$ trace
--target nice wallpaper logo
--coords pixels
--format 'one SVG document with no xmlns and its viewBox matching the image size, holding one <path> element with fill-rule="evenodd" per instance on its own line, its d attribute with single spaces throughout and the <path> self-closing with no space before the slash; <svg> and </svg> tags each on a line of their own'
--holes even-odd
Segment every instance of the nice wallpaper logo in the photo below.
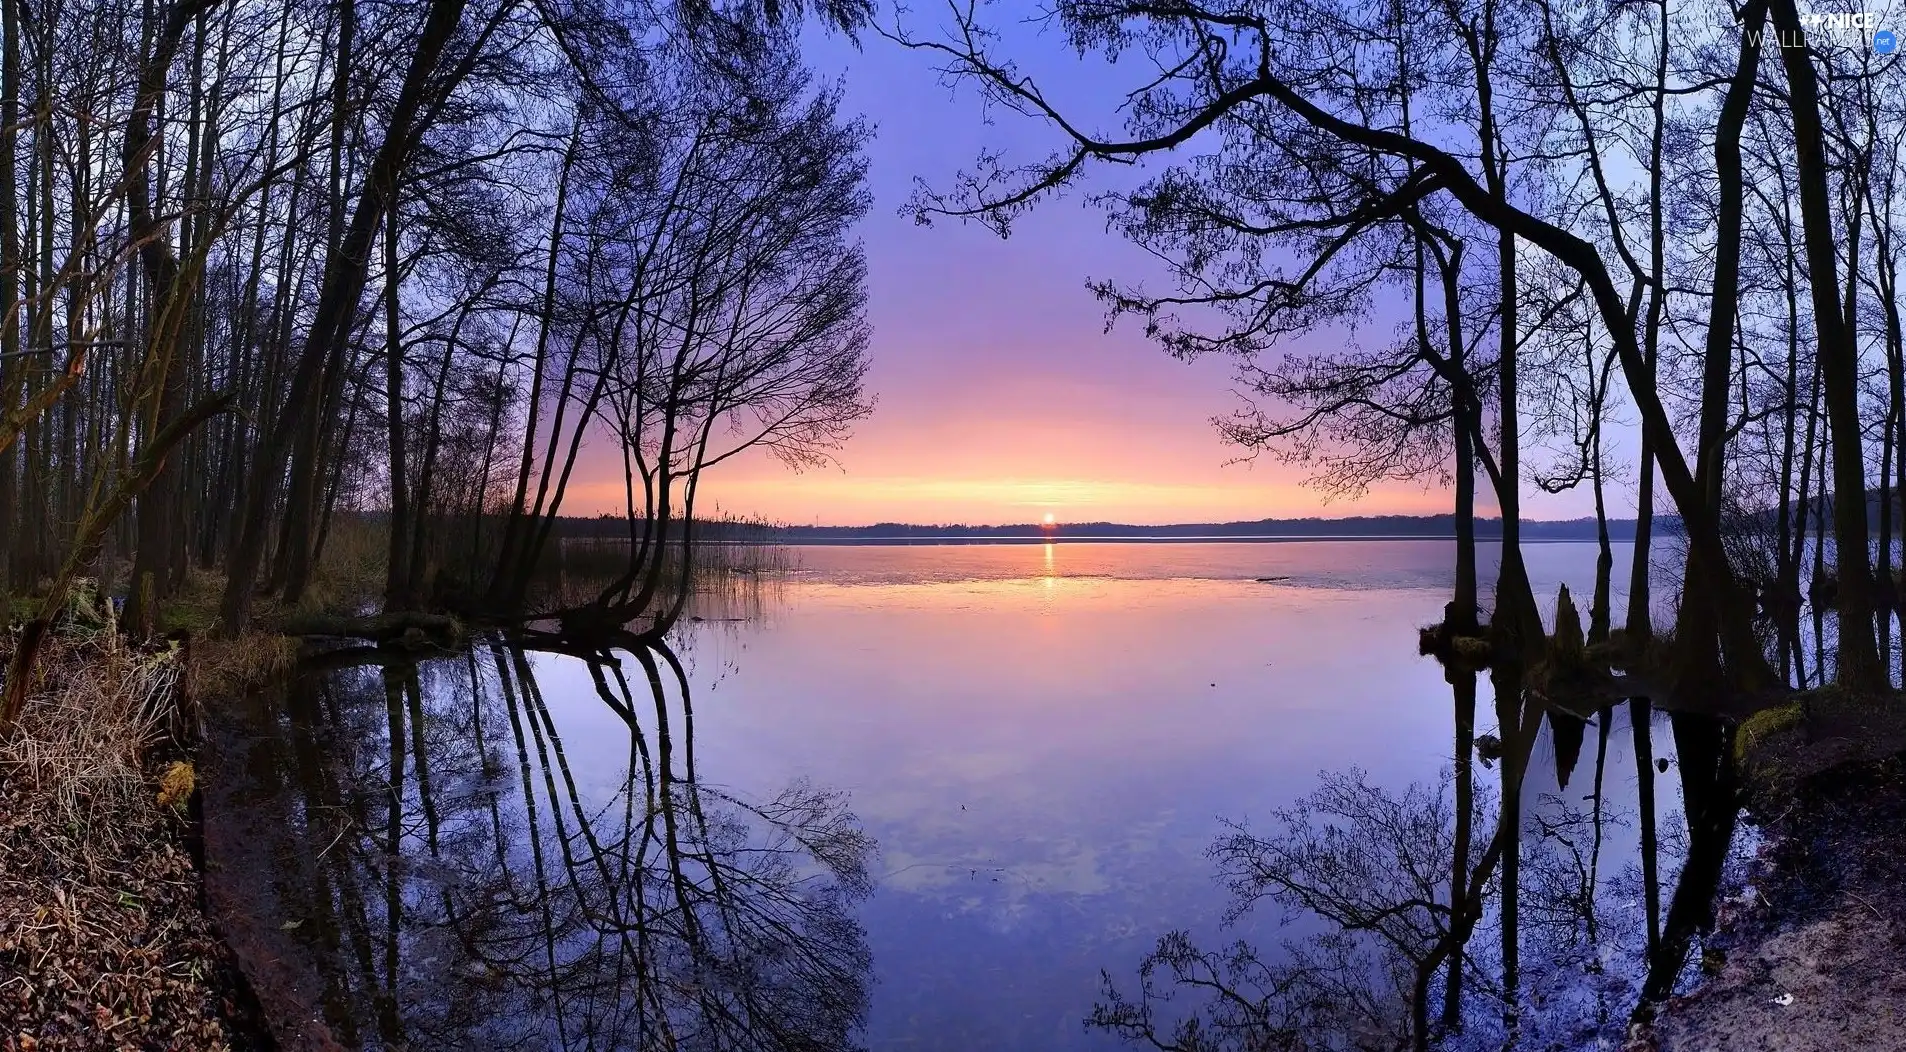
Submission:
<svg viewBox="0 0 1906 1052">
<path fill-rule="evenodd" d="M 1893 31 L 1880 28 L 1881 15 L 1869 11 L 1847 12 L 1828 12 L 1806 11 L 1799 15 L 1803 36 L 1819 41 L 1857 47 L 1866 44 L 1869 40 L 1874 51 L 1882 55 L 1891 54 L 1897 47 L 1897 39 Z M 1791 46 L 1789 42 L 1783 40 L 1780 46 Z"/>
<path fill-rule="evenodd" d="M 1879 55 L 1890 55 L 1898 49 L 1899 39 L 1893 30 L 1881 28 L 1881 15 L 1870 11 L 1844 12 L 1805 11 L 1798 14 L 1799 32 L 1777 30 L 1770 27 L 1746 33 L 1749 40 L 1761 46 L 1804 49 L 1810 45 L 1828 44 L 1849 47 L 1870 47 Z"/>
</svg>

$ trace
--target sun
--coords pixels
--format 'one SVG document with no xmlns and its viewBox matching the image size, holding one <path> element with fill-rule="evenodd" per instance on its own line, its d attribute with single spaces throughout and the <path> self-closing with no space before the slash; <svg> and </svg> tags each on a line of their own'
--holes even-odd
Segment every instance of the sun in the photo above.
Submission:
<svg viewBox="0 0 1906 1052">
<path fill-rule="evenodd" d="M 1048 512 L 1043 515 L 1043 524 L 1047 526 L 1055 525 L 1056 519 L 1054 513 Z"/>
</svg>

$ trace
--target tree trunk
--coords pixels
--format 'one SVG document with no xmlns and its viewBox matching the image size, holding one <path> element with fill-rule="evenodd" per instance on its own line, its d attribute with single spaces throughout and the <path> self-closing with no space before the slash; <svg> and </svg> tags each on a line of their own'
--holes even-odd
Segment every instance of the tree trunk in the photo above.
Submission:
<svg viewBox="0 0 1906 1052">
<path fill-rule="evenodd" d="M 1445 676 L 1452 686 L 1455 724 L 1454 769 L 1455 821 L 1450 899 L 1452 914 L 1460 914 L 1472 892 L 1465 882 L 1471 849 L 1474 802 L 1474 733 L 1476 698 L 1476 672 L 1465 670 L 1445 669 Z M 1447 968 L 1442 1021 L 1445 1030 L 1453 1032 L 1461 1029 L 1463 946 L 1458 942 L 1451 950 Z"/>
<path fill-rule="evenodd" d="M 1502 840 L 1501 883 L 1499 908 L 1505 1025 L 1512 1036 L 1517 1032 L 1519 1023 L 1519 887 L 1521 840 L 1522 783 L 1528 760 L 1530 743 L 1519 742 L 1504 750 L 1501 769 L 1499 836 Z M 1494 676 L 1498 725 L 1506 735 L 1509 728 L 1522 726 L 1524 704 L 1519 673 L 1499 670 Z"/>
<path fill-rule="evenodd" d="M 194 0 L 171 9 L 143 63 L 138 95 L 130 117 L 123 150 L 132 233 L 152 296 L 146 356 L 133 397 L 149 405 L 138 413 L 141 430 L 149 442 L 184 409 L 187 379 L 180 346 L 200 267 L 196 257 L 182 269 L 151 196 L 149 168 L 162 133 L 154 127 L 154 113 L 165 90 L 171 63 L 187 28 L 218 0 Z M 150 605 L 170 591 L 173 549 L 180 540 L 177 530 L 179 475 L 171 457 L 160 454 L 150 485 L 140 495 L 137 548 L 126 620 L 135 630 L 149 635 L 157 618 Z M 195 94 L 199 81 L 195 62 L 193 79 Z"/>
<path fill-rule="evenodd" d="M 322 413 L 308 414 L 295 439 L 277 573 L 286 604 L 298 604 L 310 580 L 313 557 L 312 523 L 320 477 L 325 423 L 337 413 L 336 404 L 346 366 L 345 339 L 339 339 L 326 357 L 320 387 Z M 356 0 L 339 0 L 336 58 L 331 87 L 332 111 L 329 168 L 329 210 L 326 245 L 327 256 L 337 254 L 345 236 L 344 218 L 346 208 L 344 164 L 347 145 L 346 129 L 353 116 L 348 94 L 355 50 Z"/>
<path fill-rule="evenodd" d="M 20 321 L 16 315 L 19 299 L 22 250 L 19 226 L 17 143 L 19 126 L 20 35 L 22 30 L 19 8 L 20 0 L 0 0 L 0 424 L 9 419 L 22 398 L 26 368 L 20 340 Z M 17 521 L 18 495 L 17 450 L 0 445 L 0 623 L 9 619 L 10 586 Z"/>
<path fill-rule="evenodd" d="M 1652 752 L 1652 706 L 1646 698 L 1636 698 L 1629 701 L 1629 714 L 1637 775 L 1639 822 L 1647 948 L 1651 956 L 1655 953 L 1660 937 L 1660 906 L 1655 783 L 1656 772 Z"/>
<path fill-rule="evenodd" d="M 1603 454 L 1601 436 L 1602 405 L 1598 399 L 1591 443 L 1591 481 L 1596 515 L 1598 550 L 1595 580 L 1587 642 L 1593 644 L 1605 642 L 1610 636 L 1612 616 L 1612 583 L 1613 559 L 1603 483 Z M 1603 398 L 1606 393 L 1606 382 L 1603 383 Z"/>
<path fill-rule="evenodd" d="M 1502 231 L 1499 241 L 1499 274 L 1501 301 L 1499 382 L 1500 389 L 1498 461 L 1502 477 L 1498 490 L 1502 535 L 1495 608 L 1490 627 L 1507 651 L 1525 660 L 1539 654 L 1544 635 L 1520 548 L 1518 379 L 1516 366 L 1518 330 L 1517 325 L 1516 245 L 1514 234 Z"/>
<path fill-rule="evenodd" d="M 1695 477 L 1695 486 L 1710 515 L 1718 518 L 1722 509 L 1733 345 L 1738 313 L 1744 196 L 1741 138 L 1752 100 L 1759 59 L 1759 41 L 1766 14 L 1766 0 L 1751 0 L 1744 9 L 1742 41 L 1734 75 L 1724 98 L 1716 130 L 1714 147 L 1718 189 L 1713 285 L 1704 352 Z M 1682 695 L 1719 690 L 1722 681 L 1719 624 L 1714 602 L 1682 602 L 1677 630 L 1675 690 Z M 1684 576 L 1684 589 L 1692 595 L 1716 595 L 1716 580 L 1730 572 L 1727 567 L 1709 567 L 1698 549 L 1690 545 Z"/>
<path fill-rule="evenodd" d="M 402 346 L 398 264 L 398 206 L 394 199 L 387 210 L 384 243 L 386 343 L 385 352 L 385 387 L 389 452 L 388 472 L 390 511 L 385 607 L 388 611 L 405 610 L 411 606 L 409 555 L 410 512 L 404 408 L 404 350 Z"/>
<path fill-rule="evenodd" d="M 1817 82 L 1808 50 L 1784 46 L 1780 50 L 1789 88 L 1802 212 L 1802 230 L 1832 450 L 1835 557 L 1838 571 L 1837 608 L 1838 637 L 1836 681 L 1859 691 L 1884 689 L 1887 678 L 1875 642 L 1865 469 L 1858 406 L 1858 353 L 1841 308 L 1836 236 L 1828 191 L 1828 162 L 1824 147 Z M 1796 39 L 1802 32 L 1794 0 L 1770 0 L 1775 28 Z"/>
<path fill-rule="evenodd" d="M 431 0 L 425 23 L 412 52 L 405 79 L 350 225 L 337 253 L 329 255 L 312 329 L 294 371 L 285 405 L 260 445 L 247 488 L 245 514 L 229 561 L 226 588 L 221 607 L 222 630 L 235 635 L 249 622 L 253 588 L 264 554 L 272 510 L 277 501 L 287 454 L 318 385 L 320 371 L 338 343 L 345 340 L 368 278 L 370 247 L 382 224 L 384 210 L 395 195 L 400 176 L 426 121 L 424 113 L 427 93 L 453 89 L 438 76 L 439 61 L 462 16 L 466 0 Z"/>
</svg>

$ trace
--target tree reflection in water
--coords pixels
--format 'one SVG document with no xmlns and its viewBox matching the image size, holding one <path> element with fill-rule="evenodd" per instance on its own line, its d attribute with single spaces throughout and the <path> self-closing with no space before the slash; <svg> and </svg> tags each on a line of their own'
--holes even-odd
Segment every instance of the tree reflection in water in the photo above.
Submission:
<svg viewBox="0 0 1906 1052">
<path fill-rule="evenodd" d="M 1476 784 L 1476 673 L 1450 670 L 1455 730 L 1454 761 L 1438 785 L 1393 791 L 1359 770 L 1324 773 L 1316 790 L 1257 828 L 1234 822 L 1209 851 L 1232 902 L 1226 925 L 1267 912 L 1294 933 L 1274 948 L 1240 940 L 1213 951 L 1183 931 L 1169 932 L 1139 964 L 1135 982 L 1107 975 L 1088 1026 L 1175 1052 L 1259 1052 L 1320 1049 L 1597 1048 L 1618 1037 L 1638 1008 L 1675 992 L 1696 938 L 1713 925 L 1713 901 L 1731 853 L 1739 807 L 1731 729 L 1717 719 L 1681 713 L 1669 715 L 1687 821 L 1656 829 L 1655 713 L 1645 700 L 1626 704 L 1634 746 L 1635 812 L 1610 799 L 1610 731 L 1623 706 L 1588 714 L 1560 712 L 1542 704 L 1511 674 L 1495 673 L 1498 722 L 1505 740 L 1494 786 Z M 1554 747 L 1554 792 L 1525 794 L 1544 722 Z M 1661 867 L 1681 863 L 1665 920 L 1661 917 Z M 1595 726 L 1593 772 L 1580 772 L 1589 722 Z"/>
<path fill-rule="evenodd" d="M 871 957 L 853 908 L 872 891 L 868 867 L 876 849 L 839 794 L 799 783 L 766 801 L 750 801 L 703 783 L 696 768 L 690 680 L 675 653 L 660 647 L 585 661 L 597 694 L 628 728 L 627 769 L 611 791 L 598 790 L 603 771 L 574 769 L 528 653 L 494 644 L 460 658 L 363 666 L 304 677 L 290 689 L 291 717 L 253 745 L 247 766 L 261 791 L 250 805 L 283 819 L 258 825 L 283 863 L 270 893 L 311 958 L 330 1027 L 348 1044 L 390 1048 L 658 1048 L 692 1050 L 826 1050 L 854 1048 L 867 1011 Z"/>
</svg>

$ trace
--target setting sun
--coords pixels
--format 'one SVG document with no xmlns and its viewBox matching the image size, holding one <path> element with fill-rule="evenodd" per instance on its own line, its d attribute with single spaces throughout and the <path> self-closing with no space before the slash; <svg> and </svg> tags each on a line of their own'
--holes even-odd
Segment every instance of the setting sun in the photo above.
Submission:
<svg viewBox="0 0 1906 1052">
<path fill-rule="evenodd" d="M 1056 521 L 1054 513 L 1048 512 L 1043 515 L 1043 523 L 1048 526 L 1054 525 Z"/>
</svg>

